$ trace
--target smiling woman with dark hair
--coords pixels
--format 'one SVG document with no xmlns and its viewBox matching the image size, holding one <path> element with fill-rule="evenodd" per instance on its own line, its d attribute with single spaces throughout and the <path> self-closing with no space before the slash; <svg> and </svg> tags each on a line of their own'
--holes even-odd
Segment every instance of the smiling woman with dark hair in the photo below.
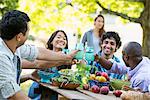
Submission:
<svg viewBox="0 0 150 100">
<path fill-rule="evenodd" d="M 50 37 L 47 43 L 47 49 L 54 50 L 52 51 L 58 52 L 62 52 L 63 49 L 68 49 L 68 39 L 66 33 L 62 30 L 58 30 L 54 32 Z M 31 86 L 29 90 L 29 94 L 28 94 L 31 99 L 34 99 L 39 100 L 41 95 L 40 96 L 40 92 L 39 94 L 34 93 L 34 89 L 35 89 L 39 88 L 39 84 L 36 82 L 34 82 Z M 56 66 L 51 68 L 45 69 L 42 70 L 47 71 L 51 73 L 54 73 L 61 69 L 70 68 L 71 68 L 71 65 L 62 65 L 64 66 L 60 66 L 56 67 Z M 52 98 L 56 96 L 51 96 L 53 97 L 49 99 L 53 99 L 55 98 Z"/>
</svg>

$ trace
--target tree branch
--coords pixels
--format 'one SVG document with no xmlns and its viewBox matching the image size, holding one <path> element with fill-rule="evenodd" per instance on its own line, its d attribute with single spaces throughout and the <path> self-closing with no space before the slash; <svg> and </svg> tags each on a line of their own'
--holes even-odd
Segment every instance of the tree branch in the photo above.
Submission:
<svg viewBox="0 0 150 100">
<path fill-rule="evenodd" d="M 136 2 L 140 2 L 144 3 L 146 1 L 144 0 L 124 0 L 127 1 Z"/>
<path fill-rule="evenodd" d="M 140 23 L 140 19 L 138 18 L 134 18 L 130 17 L 125 14 L 113 11 L 105 8 L 100 4 L 98 0 L 96 0 L 96 2 L 103 10 L 105 12 L 115 15 L 119 16 L 132 22 Z"/>
</svg>

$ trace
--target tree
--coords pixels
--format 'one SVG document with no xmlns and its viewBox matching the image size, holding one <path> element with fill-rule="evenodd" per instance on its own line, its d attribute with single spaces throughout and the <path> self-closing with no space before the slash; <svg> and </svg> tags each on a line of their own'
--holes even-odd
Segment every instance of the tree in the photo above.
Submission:
<svg viewBox="0 0 150 100">
<path fill-rule="evenodd" d="M 83 0 L 77 0 L 73 2 L 70 3 L 73 5 L 75 4 L 72 4 L 77 2 L 81 4 L 79 5 L 82 5 L 82 10 L 84 6 L 86 8 L 88 8 L 85 10 L 94 9 L 96 10 L 94 4 L 95 3 L 102 9 L 101 12 L 104 13 L 108 13 L 119 16 L 132 22 L 139 23 L 140 23 L 141 26 L 143 30 L 143 38 L 142 42 L 143 52 L 144 55 L 149 57 L 150 59 L 150 4 L 149 0 L 108 0 L 94 0 L 88 1 L 90 0 L 84 0 L 84 2 L 81 1 Z"/>
<path fill-rule="evenodd" d="M 18 7 L 18 0 L 0 0 L 0 16 L 4 14 L 6 12 L 10 10 L 15 9 Z"/>
</svg>

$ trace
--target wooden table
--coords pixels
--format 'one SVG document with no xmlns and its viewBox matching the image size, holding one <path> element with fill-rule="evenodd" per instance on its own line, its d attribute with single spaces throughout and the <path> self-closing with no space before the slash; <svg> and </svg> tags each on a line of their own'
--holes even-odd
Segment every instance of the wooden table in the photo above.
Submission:
<svg viewBox="0 0 150 100">
<path fill-rule="evenodd" d="M 40 82 L 40 78 L 36 75 L 33 79 L 35 81 L 39 83 L 41 87 L 40 91 L 41 93 L 41 100 L 50 100 L 51 96 L 54 95 L 56 96 L 56 99 L 55 100 L 59 99 L 58 98 L 58 94 L 59 94 L 71 100 L 121 100 L 120 98 L 116 97 L 111 93 L 113 92 L 111 92 L 107 95 L 97 94 L 90 91 L 84 90 L 78 88 L 77 90 L 73 90 L 61 89 L 59 87 L 53 86 L 49 84 L 43 83 Z"/>
<path fill-rule="evenodd" d="M 93 100 L 93 98 L 85 94 L 75 90 L 73 90 L 61 89 L 55 86 L 51 86 L 50 84 L 41 83 L 39 84 L 43 86 L 44 87 L 45 87 L 51 91 L 54 91 L 52 92 L 57 94 L 58 97 L 58 93 L 59 94 L 69 99 L 74 100 L 78 100 L 76 99 L 83 100 Z M 44 100 L 48 98 L 44 96 L 46 95 L 47 94 L 51 95 L 49 91 L 49 93 L 45 93 L 45 90 L 44 92 L 45 88 L 44 90 L 42 88 L 43 93 L 42 91 L 42 96 L 40 97 Z"/>
<path fill-rule="evenodd" d="M 88 95 L 94 99 L 99 100 L 121 100 L 121 98 L 117 97 L 115 97 L 111 91 L 110 91 L 108 95 L 104 95 L 99 93 L 97 94 L 98 93 L 94 93 L 90 91 L 79 89 L 77 90 L 83 93 Z"/>
</svg>

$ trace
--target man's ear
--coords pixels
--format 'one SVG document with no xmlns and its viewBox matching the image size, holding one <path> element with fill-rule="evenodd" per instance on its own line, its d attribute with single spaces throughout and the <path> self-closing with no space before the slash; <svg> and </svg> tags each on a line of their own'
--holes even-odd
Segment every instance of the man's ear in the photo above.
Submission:
<svg viewBox="0 0 150 100">
<path fill-rule="evenodd" d="M 16 39 L 17 41 L 21 41 L 21 38 L 23 34 L 21 33 L 20 33 L 16 35 Z"/>
<path fill-rule="evenodd" d="M 126 59 L 129 60 L 129 56 L 127 55 L 126 54 Z"/>
</svg>

